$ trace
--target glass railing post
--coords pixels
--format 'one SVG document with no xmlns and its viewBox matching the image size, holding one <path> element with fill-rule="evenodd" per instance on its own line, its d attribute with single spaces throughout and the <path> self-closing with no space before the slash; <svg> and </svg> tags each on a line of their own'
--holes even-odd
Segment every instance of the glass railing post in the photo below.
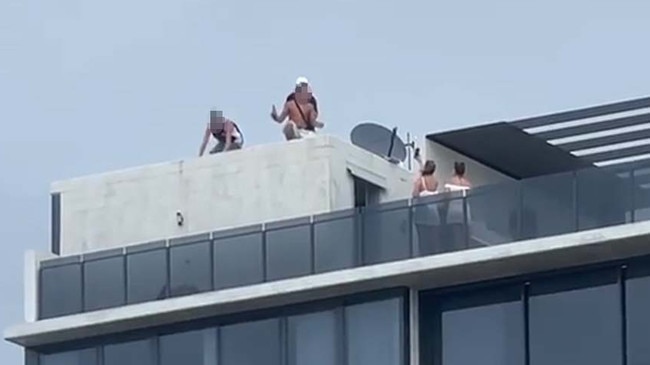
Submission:
<svg viewBox="0 0 650 365">
<path fill-rule="evenodd" d="M 462 191 L 462 195 L 463 219 L 463 230 L 464 248 L 469 250 L 470 246 L 470 235 L 469 220 L 467 200 L 466 197 L 465 190 Z"/>
<path fill-rule="evenodd" d="M 315 233 L 314 222 L 314 218 L 313 214 L 310 218 L 309 226 L 310 226 L 309 232 L 310 237 L 309 240 L 311 257 L 310 258 L 310 273 L 315 275 L 316 271 L 316 256 Z"/>
<path fill-rule="evenodd" d="M 575 170 L 571 172 L 573 196 L 572 207 L 574 219 L 574 231 L 580 231 L 579 206 L 578 208 L 579 200 L 578 196 L 579 192 L 578 184 L 577 171 Z"/>
<path fill-rule="evenodd" d="M 365 219 L 366 214 L 365 208 L 359 206 L 357 213 L 357 225 L 358 229 L 357 240 L 357 262 L 358 266 L 364 266 L 365 262 L 364 258 L 363 251 L 365 245 L 366 235 L 364 234 L 366 226 Z"/>
<path fill-rule="evenodd" d="M 262 274 L 263 272 L 262 282 L 267 282 L 268 280 L 268 262 L 267 251 L 268 253 L 267 246 L 267 232 L 266 224 L 262 224 L 262 263 L 263 267 Z"/>
<path fill-rule="evenodd" d="M 630 212 L 631 222 L 636 222 L 636 201 L 637 197 L 636 196 L 637 192 L 636 179 L 636 168 L 635 170 L 634 168 L 630 170 L 630 182 L 631 180 L 630 188 L 631 190 L 630 195 Z"/>
<path fill-rule="evenodd" d="M 413 219 L 413 199 L 409 199 L 408 204 L 408 216 L 407 220 L 408 230 L 408 237 L 410 250 L 409 255 L 411 258 L 419 256 L 419 252 L 418 248 L 415 243 L 413 235 L 414 220 Z"/>
<path fill-rule="evenodd" d="M 524 231 L 524 215 L 525 211 L 524 206 L 524 191 L 523 182 L 519 181 L 516 188 L 517 194 L 517 207 L 515 211 L 515 217 L 516 231 L 517 229 L 515 240 L 519 240 L 523 239 L 524 234 L 523 229 Z"/>
<path fill-rule="evenodd" d="M 168 241 L 164 250 L 165 250 L 166 255 L 166 282 L 164 290 L 165 290 L 165 297 L 163 298 L 170 298 L 172 294 L 171 285 L 171 279 L 172 275 L 171 270 L 171 253 Z"/>
</svg>

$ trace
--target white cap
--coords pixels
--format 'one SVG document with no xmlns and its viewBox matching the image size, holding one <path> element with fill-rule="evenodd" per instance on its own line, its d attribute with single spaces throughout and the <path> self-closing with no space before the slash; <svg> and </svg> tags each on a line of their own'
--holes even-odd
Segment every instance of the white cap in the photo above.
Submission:
<svg viewBox="0 0 650 365">
<path fill-rule="evenodd" d="M 301 76 L 296 79 L 296 85 L 307 84 L 309 84 L 309 82 L 307 78 L 303 76 Z"/>
</svg>

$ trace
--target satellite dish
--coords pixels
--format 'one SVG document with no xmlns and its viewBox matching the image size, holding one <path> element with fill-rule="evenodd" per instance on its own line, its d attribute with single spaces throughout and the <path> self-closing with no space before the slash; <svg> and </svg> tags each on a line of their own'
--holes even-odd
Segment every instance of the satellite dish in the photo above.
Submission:
<svg viewBox="0 0 650 365">
<path fill-rule="evenodd" d="M 363 122 L 354 127 L 351 133 L 351 142 L 356 145 L 375 154 L 387 159 L 393 163 L 399 163 L 404 161 L 406 157 L 406 147 L 402 140 L 397 135 L 397 127 L 390 130 L 376 123 L 370 122 Z"/>
</svg>

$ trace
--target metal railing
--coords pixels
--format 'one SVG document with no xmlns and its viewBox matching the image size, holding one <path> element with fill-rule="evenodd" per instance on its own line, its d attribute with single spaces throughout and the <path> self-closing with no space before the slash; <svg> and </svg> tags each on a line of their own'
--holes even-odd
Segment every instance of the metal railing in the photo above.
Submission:
<svg viewBox="0 0 650 365">
<path fill-rule="evenodd" d="M 392 202 L 374 206 L 258 225 L 86 254 L 42 261 L 39 274 L 39 318 L 43 319 L 198 293 L 243 286 L 447 252 L 457 251 L 634 222 L 650 218 L 650 191 L 643 188 L 646 176 L 650 176 L 650 166 L 614 172 L 596 168 L 474 188 L 465 193 L 445 193 L 430 197 Z"/>
</svg>

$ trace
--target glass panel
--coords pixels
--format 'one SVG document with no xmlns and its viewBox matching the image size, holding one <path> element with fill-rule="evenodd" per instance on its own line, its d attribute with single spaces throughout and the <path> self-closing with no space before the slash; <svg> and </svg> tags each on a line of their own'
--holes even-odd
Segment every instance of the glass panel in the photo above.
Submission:
<svg viewBox="0 0 650 365">
<path fill-rule="evenodd" d="M 160 365 L 215 365 L 217 360 L 216 353 L 216 329 L 209 329 L 207 330 L 194 331 L 162 336 L 159 338 Z"/>
<path fill-rule="evenodd" d="M 262 233 L 258 233 L 217 239 L 214 243 L 214 276 L 215 288 L 219 289 L 254 284 L 263 282 L 263 254 Z"/>
<path fill-rule="evenodd" d="M 633 190 L 634 198 L 634 219 L 636 222 L 650 220 L 650 168 L 635 169 L 633 178 L 634 184 Z"/>
<path fill-rule="evenodd" d="M 469 248 L 468 241 L 468 233 L 465 215 L 471 218 L 471 212 L 466 204 L 464 197 L 465 192 L 448 192 L 441 195 L 446 198 L 441 205 L 441 213 L 442 233 L 441 237 L 442 243 L 441 252 L 452 252 L 462 250 Z"/>
<path fill-rule="evenodd" d="M 155 356 L 155 342 L 151 340 L 142 340 L 138 341 L 118 344 L 108 345 L 104 347 L 103 355 L 104 361 L 103 365 L 155 365 Z"/>
<path fill-rule="evenodd" d="M 311 273 L 311 234 L 310 225 L 303 225 L 286 228 L 270 230 L 266 233 L 267 276 L 268 281 L 283 279 L 307 275 Z"/>
<path fill-rule="evenodd" d="M 323 221 L 314 224 L 315 271 L 319 273 L 355 267 L 357 252 L 357 233 L 356 228 L 357 214 L 343 218 Z"/>
<path fill-rule="evenodd" d="M 532 284 L 529 302 L 530 356 L 530 365 L 612 365 L 621 364 L 621 315 L 619 287 L 616 283 L 615 274 L 609 275 L 602 273 L 558 277 Z"/>
<path fill-rule="evenodd" d="M 440 327 L 435 343 L 424 345 L 430 347 L 440 346 L 435 364 L 448 365 L 481 364 L 486 365 L 522 365 L 525 361 L 525 356 L 523 303 L 520 298 L 521 288 L 501 288 L 448 297 L 441 302 Z M 426 326 L 436 327 L 434 323 L 427 323 Z M 437 301 L 434 297 L 432 305 Z"/>
<path fill-rule="evenodd" d="M 500 244 L 516 241 L 520 238 L 521 204 L 520 185 L 516 183 L 502 183 L 494 185 L 475 188 L 468 191 L 466 201 L 468 211 L 469 237 L 469 247 L 479 247 Z"/>
<path fill-rule="evenodd" d="M 42 319 L 79 313 L 82 311 L 82 299 L 81 264 L 76 263 L 53 267 L 42 268 L 40 271 L 40 318 Z"/>
<path fill-rule="evenodd" d="M 361 304 L 345 308 L 345 315 L 347 339 L 347 355 L 348 365 L 403 365 L 403 354 L 404 344 L 402 339 L 403 323 L 402 302 L 400 298 Z"/>
<path fill-rule="evenodd" d="M 535 238 L 574 232 L 577 228 L 577 215 L 574 207 L 575 201 L 573 172 L 561 174 L 549 175 L 537 178 L 522 180 L 522 200 L 523 204 L 522 217 L 522 238 Z"/>
<path fill-rule="evenodd" d="M 363 230 L 362 255 L 364 264 L 374 264 L 405 259 L 410 257 L 411 248 L 410 239 L 411 228 L 409 220 L 410 208 L 406 207 L 387 209 L 380 206 L 368 208 L 364 211 L 363 218 Z"/>
<path fill-rule="evenodd" d="M 626 282 L 627 326 L 627 351 L 628 365 L 645 365 L 650 364 L 650 316 L 647 314 L 650 307 L 650 269 L 646 261 L 642 265 L 638 266 L 636 271 L 634 266 L 630 268 L 630 277 Z"/>
<path fill-rule="evenodd" d="M 170 247 L 170 284 L 171 296 L 177 296 L 188 295 L 201 292 L 210 291 L 212 287 L 211 256 L 211 241 L 205 242 L 177 245 Z"/>
<path fill-rule="evenodd" d="M 612 172 L 597 168 L 581 170 L 577 172 L 577 185 L 578 229 L 584 230 L 626 223 L 626 218 L 631 202 L 631 192 L 629 188 L 629 181 L 618 176 Z"/>
<path fill-rule="evenodd" d="M 84 302 L 85 310 L 89 311 L 120 306 L 125 304 L 125 298 L 126 292 L 124 274 L 124 258 L 121 254 L 120 256 L 84 262 Z"/>
<path fill-rule="evenodd" d="M 84 350 L 74 351 L 47 355 L 43 354 L 39 356 L 39 365 L 97 365 L 97 353 L 95 349 L 86 349 Z"/>
<path fill-rule="evenodd" d="M 412 210 L 413 230 L 412 234 L 416 244 L 418 256 L 424 256 L 453 250 L 453 244 L 443 238 L 443 228 L 442 224 L 444 221 L 442 217 L 448 204 L 445 196 L 440 196 L 415 199 L 413 203 Z"/>
<path fill-rule="evenodd" d="M 163 299 L 167 297 L 167 249 L 158 249 L 144 252 L 132 253 L 127 255 L 127 298 L 129 304 L 149 301 Z"/>
<path fill-rule="evenodd" d="M 336 365 L 340 363 L 339 356 L 341 349 L 337 346 L 340 335 L 337 334 L 337 316 L 335 311 L 327 311 L 291 317 L 288 320 L 289 358 L 289 365 Z"/>
<path fill-rule="evenodd" d="M 280 323 L 278 319 L 270 319 L 268 320 L 258 321 L 226 326 L 221 328 L 219 334 L 219 354 L 220 358 L 219 365 L 281 365 L 281 350 Z"/>
</svg>

